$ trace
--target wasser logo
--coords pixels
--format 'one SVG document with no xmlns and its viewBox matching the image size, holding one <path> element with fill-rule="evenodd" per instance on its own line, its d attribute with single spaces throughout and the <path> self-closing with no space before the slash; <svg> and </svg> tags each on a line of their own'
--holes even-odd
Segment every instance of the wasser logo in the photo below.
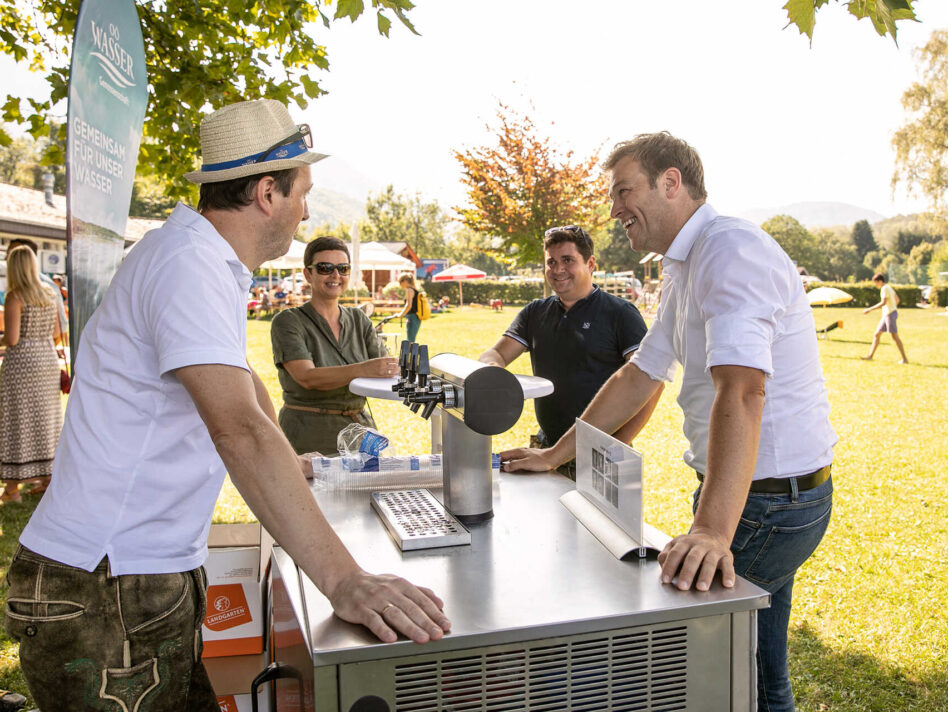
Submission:
<svg viewBox="0 0 948 712">
<path fill-rule="evenodd" d="M 136 85 L 132 56 L 120 45 L 120 34 L 117 26 L 110 23 L 106 29 L 91 21 L 92 36 L 95 49 L 89 53 L 95 59 L 106 76 L 100 78 L 100 84 L 114 94 L 114 90 L 126 90 Z"/>
<path fill-rule="evenodd" d="M 207 628 L 213 631 L 221 631 L 251 622 L 252 619 L 241 584 L 226 584 L 222 585 L 209 586 L 207 594 L 208 605 L 204 623 Z"/>
</svg>

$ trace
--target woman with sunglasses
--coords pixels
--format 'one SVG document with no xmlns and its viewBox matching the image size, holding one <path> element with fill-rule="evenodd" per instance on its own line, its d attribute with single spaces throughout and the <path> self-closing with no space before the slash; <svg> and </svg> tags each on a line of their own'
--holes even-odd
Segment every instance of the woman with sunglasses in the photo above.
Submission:
<svg viewBox="0 0 948 712">
<path fill-rule="evenodd" d="M 304 253 L 304 276 L 312 291 L 310 299 L 301 306 L 280 311 L 272 320 L 271 333 L 274 359 L 283 393 L 284 404 L 279 414 L 279 424 L 298 454 L 317 452 L 330 456 L 337 454 L 336 439 L 339 431 L 353 421 L 374 428 L 374 422 L 366 407 L 366 399 L 349 391 L 348 384 L 357 377 L 391 377 L 397 374 L 397 360 L 381 353 L 378 337 L 369 319 L 361 309 L 339 306 L 339 300 L 348 289 L 351 266 L 347 245 L 335 237 L 319 237 L 309 243 Z"/>
</svg>

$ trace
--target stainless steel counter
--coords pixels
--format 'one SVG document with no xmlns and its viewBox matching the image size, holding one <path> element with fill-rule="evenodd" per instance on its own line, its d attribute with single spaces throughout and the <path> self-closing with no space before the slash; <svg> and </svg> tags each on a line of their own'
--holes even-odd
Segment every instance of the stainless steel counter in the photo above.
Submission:
<svg viewBox="0 0 948 712">
<path fill-rule="evenodd" d="M 457 651 L 511 650 L 530 641 L 583 639 L 605 631 L 647 630 L 652 626 L 685 621 L 695 629 L 683 655 L 689 669 L 682 679 L 697 691 L 705 678 L 722 677 L 723 691 L 687 709 L 751 709 L 755 611 L 768 605 L 768 594 L 742 579 L 732 590 L 716 585 L 708 592 L 682 592 L 659 581 L 659 564 L 653 560 L 618 561 L 558 501 L 559 496 L 573 487 L 573 483 L 557 474 L 519 475 L 502 474 L 494 489 L 494 519 L 471 527 L 472 545 L 401 553 L 370 506 L 368 493 L 315 493 L 321 509 L 358 562 L 369 571 L 394 573 L 434 590 L 445 602 L 445 612 L 453 622 L 452 632 L 440 641 L 419 645 L 406 640 L 382 645 L 365 629 L 334 617 L 328 602 L 280 548 L 274 551 L 274 650 L 280 660 L 283 639 L 295 641 L 294 665 L 302 665 L 301 647 L 316 671 L 315 709 L 347 709 L 352 694 L 342 691 L 343 667 L 392 659 L 396 667 L 407 659 L 438 660 L 457 656 Z M 689 700 L 699 701 L 699 692 L 689 691 Z M 572 705 L 537 709 L 581 709 Z M 423 706 L 404 706 L 404 710 L 428 710 Z M 395 694 L 395 682 L 381 685 Z M 518 709 L 534 709 L 527 703 Z"/>
</svg>

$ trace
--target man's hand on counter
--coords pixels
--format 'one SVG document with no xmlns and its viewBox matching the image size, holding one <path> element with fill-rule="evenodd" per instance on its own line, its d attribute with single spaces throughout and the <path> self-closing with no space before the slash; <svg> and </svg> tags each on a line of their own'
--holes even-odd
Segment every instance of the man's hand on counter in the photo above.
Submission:
<svg viewBox="0 0 948 712">
<path fill-rule="evenodd" d="M 520 448 L 500 452 L 501 464 L 501 469 L 506 472 L 527 471 L 539 472 L 553 470 L 557 466 L 550 458 L 551 449 Z"/>
<path fill-rule="evenodd" d="M 708 528 L 693 527 L 690 533 L 673 538 L 658 556 L 658 561 L 662 565 L 661 578 L 662 583 L 672 583 L 673 578 L 677 575 L 676 587 L 680 590 L 689 590 L 693 583 L 696 590 L 703 591 L 709 590 L 716 572 L 720 570 L 724 587 L 731 588 L 735 585 L 735 574 L 733 558 L 728 541 L 719 534 Z"/>
<path fill-rule="evenodd" d="M 415 586 L 406 580 L 390 574 L 373 575 L 361 570 L 338 583 L 328 598 L 337 616 L 347 621 L 363 625 L 384 642 L 391 643 L 397 640 L 398 631 L 417 643 L 425 643 L 431 640 L 440 640 L 452 625 L 443 612 L 443 601 L 430 589 Z"/>
</svg>

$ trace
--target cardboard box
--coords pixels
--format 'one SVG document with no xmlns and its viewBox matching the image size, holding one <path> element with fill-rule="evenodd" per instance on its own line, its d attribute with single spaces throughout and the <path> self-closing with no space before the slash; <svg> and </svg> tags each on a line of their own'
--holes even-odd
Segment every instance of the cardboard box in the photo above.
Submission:
<svg viewBox="0 0 948 712">
<path fill-rule="evenodd" d="M 205 666 L 222 712 L 252 712 L 251 682 L 269 663 L 265 654 L 213 658 L 205 660 Z M 258 689 L 258 712 L 269 712 L 270 706 L 269 683 L 265 683 Z"/>
<path fill-rule="evenodd" d="M 207 606 L 203 628 L 204 658 L 259 654 L 264 650 L 264 593 L 266 585 L 266 573 L 273 541 L 267 532 L 258 524 L 211 525 L 208 541 L 209 554 L 205 567 L 208 579 Z"/>
</svg>

